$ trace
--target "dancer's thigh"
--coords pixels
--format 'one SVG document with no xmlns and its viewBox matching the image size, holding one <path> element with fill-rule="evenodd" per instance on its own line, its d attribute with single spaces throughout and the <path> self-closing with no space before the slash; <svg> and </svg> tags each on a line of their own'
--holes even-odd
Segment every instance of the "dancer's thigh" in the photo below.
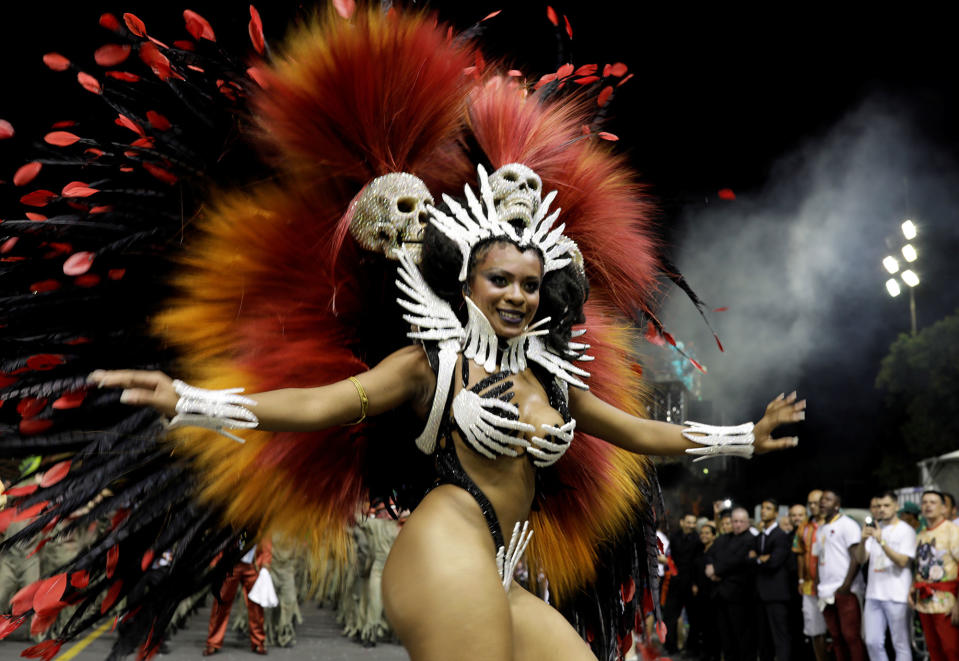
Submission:
<svg viewBox="0 0 959 661">
<path fill-rule="evenodd" d="M 595 661 L 596 658 L 589 647 L 560 613 L 549 605 L 514 582 L 509 593 L 509 601 L 513 624 L 514 661 L 530 661 L 544 659 L 563 661 Z"/>
<path fill-rule="evenodd" d="M 447 661 L 459 658 L 475 660 L 508 661 L 512 658 L 512 630 L 509 605 L 496 568 L 493 542 L 478 506 L 469 494 L 453 486 L 441 486 L 430 493 L 412 514 L 395 541 L 383 572 L 383 596 L 387 617 L 413 661 Z"/>
</svg>

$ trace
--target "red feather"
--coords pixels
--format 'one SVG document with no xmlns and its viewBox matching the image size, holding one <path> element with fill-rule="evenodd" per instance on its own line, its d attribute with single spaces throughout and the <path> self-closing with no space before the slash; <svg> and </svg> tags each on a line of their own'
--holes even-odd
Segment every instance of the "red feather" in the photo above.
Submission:
<svg viewBox="0 0 959 661">
<path fill-rule="evenodd" d="M 624 604 L 630 604 L 635 596 L 636 585 L 634 580 L 631 576 L 628 581 L 621 586 L 621 597 Z"/>
<path fill-rule="evenodd" d="M 0 615 L 0 640 L 5 639 L 11 633 L 17 629 L 24 621 L 25 617 L 16 617 L 4 614 L 5 615 Z"/>
<path fill-rule="evenodd" d="M 5 495 L 11 498 L 33 494 L 39 488 L 38 484 L 34 483 L 15 487 L 8 489 L 4 492 Z"/>
<path fill-rule="evenodd" d="M 144 129 L 138 124 L 122 113 L 113 121 L 117 125 L 128 129 L 135 132 L 141 136 L 146 136 Z"/>
<path fill-rule="evenodd" d="M 35 207 L 44 207 L 53 199 L 57 197 L 55 192 L 44 189 L 38 189 L 22 196 L 21 195 L 20 201 L 22 204 Z"/>
<path fill-rule="evenodd" d="M 55 52 L 50 52 L 43 55 L 43 61 L 46 66 L 52 70 L 57 71 L 63 71 L 69 68 L 71 65 L 70 61 L 65 57 Z"/>
<path fill-rule="evenodd" d="M 722 343 L 719 338 L 718 335 L 714 334 L 714 337 L 718 347 L 721 352 L 724 352 L 724 348 Z"/>
<path fill-rule="evenodd" d="M 337 13 L 344 19 L 351 19 L 356 10 L 356 5 L 355 0 L 333 0 L 333 5 Z"/>
<path fill-rule="evenodd" d="M 39 222 L 47 220 L 48 218 L 47 216 L 42 214 L 31 212 L 26 212 L 26 217 L 32 221 Z M 43 281 L 47 283 L 55 281 L 53 281 Z"/>
<path fill-rule="evenodd" d="M 46 407 L 48 400 L 45 398 L 23 397 L 17 405 L 17 411 L 21 418 L 26 419 L 34 417 L 43 411 Z"/>
<path fill-rule="evenodd" d="M 146 28 L 144 22 L 135 15 L 131 13 L 124 13 L 123 16 L 124 21 L 128 29 L 135 35 L 141 37 L 146 37 Z"/>
<path fill-rule="evenodd" d="M 69 472 L 71 465 L 71 461 L 67 460 L 58 463 L 45 472 L 40 482 L 40 487 L 47 488 L 59 482 L 66 477 Z"/>
<path fill-rule="evenodd" d="M 265 47 L 265 40 L 263 30 L 262 21 L 259 13 L 252 3 L 249 8 L 251 17 L 248 28 L 249 35 L 254 48 L 259 54 L 263 54 Z"/>
<path fill-rule="evenodd" d="M 665 642 L 667 635 L 667 626 L 662 620 L 658 620 L 656 624 L 656 634 L 660 642 L 663 643 Z"/>
<path fill-rule="evenodd" d="M 563 17 L 565 24 L 565 28 L 569 38 L 572 39 L 573 37 L 573 33 L 571 25 L 568 18 L 564 13 Z"/>
<path fill-rule="evenodd" d="M 605 105 L 609 100 L 613 93 L 613 86 L 605 86 L 598 96 L 596 101 L 597 105 L 601 107 Z"/>
<path fill-rule="evenodd" d="M 100 608 L 100 613 L 105 614 L 115 603 L 122 589 L 123 583 L 121 580 L 117 580 L 111 585 L 106 594 Z"/>
<path fill-rule="evenodd" d="M 32 370 L 41 371 L 49 370 L 65 363 L 64 356 L 57 354 L 37 354 L 28 358 L 26 362 L 27 366 Z"/>
<path fill-rule="evenodd" d="M 609 141 L 618 141 L 619 139 L 617 135 L 604 131 L 596 133 L 600 138 Z"/>
<path fill-rule="evenodd" d="M 177 176 L 165 169 L 156 165 L 149 163 L 143 163 L 143 168 L 155 178 L 167 184 L 171 185 L 175 184 L 178 180 Z"/>
<path fill-rule="evenodd" d="M 136 82 L 140 80 L 140 77 L 138 75 L 127 72 L 119 71 L 106 71 L 103 75 L 125 82 Z"/>
<path fill-rule="evenodd" d="M 554 26 L 558 26 L 558 17 L 555 11 L 551 6 L 547 6 L 547 18 Z"/>
<path fill-rule="evenodd" d="M 77 590 L 81 590 L 87 587 L 89 583 L 89 575 L 86 569 L 77 572 L 73 572 L 70 576 L 70 585 Z"/>
<path fill-rule="evenodd" d="M 131 45 L 107 44 L 97 49 L 94 54 L 94 58 L 98 65 L 105 67 L 115 66 L 127 60 L 131 51 Z"/>
<path fill-rule="evenodd" d="M 97 189 L 92 188 L 83 182 L 75 181 L 65 185 L 61 192 L 61 196 L 67 198 L 79 198 L 88 197 L 98 192 Z"/>
<path fill-rule="evenodd" d="M 58 653 L 63 643 L 57 640 L 45 640 L 21 652 L 21 656 L 27 658 L 38 658 L 44 661 L 51 661 Z"/>
<path fill-rule="evenodd" d="M 146 114 L 147 119 L 151 126 L 156 129 L 161 131 L 165 131 L 171 128 L 171 123 L 165 116 L 153 110 L 149 110 Z"/>
<path fill-rule="evenodd" d="M 41 433 L 49 429 L 53 425 L 53 421 L 49 419 L 41 419 L 33 418 L 31 419 L 23 420 L 19 423 L 18 428 L 21 435 L 27 436 Z"/>
<path fill-rule="evenodd" d="M 55 146 L 71 146 L 82 138 L 70 132 L 64 131 L 54 131 L 44 135 L 44 141 Z"/>
<path fill-rule="evenodd" d="M 142 61 L 149 66 L 156 76 L 165 81 L 173 75 L 169 59 L 160 52 L 156 45 L 152 43 L 145 43 L 140 46 L 139 55 Z"/>
<path fill-rule="evenodd" d="M 40 582 L 36 581 L 21 589 L 11 598 L 10 603 L 11 611 L 14 616 L 19 616 L 32 610 L 34 597 L 40 586 Z"/>
<path fill-rule="evenodd" d="M 119 31 L 120 27 L 120 24 L 116 16 L 111 13 L 103 13 L 99 19 L 99 24 L 106 29 L 113 31 Z"/>
<path fill-rule="evenodd" d="M 42 164 L 38 161 L 33 161 L 22 166 L 15 172 L 13 179 L 14 186 L 23 186 L 31 182 L 38 174 L 42 168 Z"/>
<path fill-rule="evenodd" d="M 154 553 L 153 549 L 148 549 L 143 555 L 141 561 L 141 570 L 145 572 L 152 562 L 154 557 Z"/>
<path fill-rule="evenodd" d="M 718 191 L 718 198 L 725 200 L 735 200 L 736 196 L 733 190 L 729 188 L 723 188 Z"/>
<path fill-rule="evenodd" d="M 97 285 L 101 280 L 100 275 L 87 273 L 83 275 L 79 276 L 74 279 L 74 284 L 80 287 L 89 288 Z"/>
<path fill-rule="evenodd" d="M 493 12 L 484 17 L 480 22 L 483 22 L 488 20 L 498 15 L 503 11 L 501 10 L 497 10 Z"/>
<path fill-rule="evenodd" d="M 31 284 L 29 288 L 32 293 L 41 293 L 58 290 L 61 285 L 59 281 L 51 279 L 41 281 Z"/>
<path fill-rule="evenodd" d="M 112 578 L 113 574 L 114 574 L 119 557 L 119 548 L 116 544 L 108 550 L 106 560 L 106 574 L 107 578 Z"/>
<path fill-rule="evenodd" d="M 194 39 L 206 39 L 214 42 L 216 41 L 214 32 L 211 26 L 207 20 L 197 13 L 191 10 L 184 10 L 183 15 L 186 25 L 186 29 Z"/>
<path fill-rule="evenodd" d="M 63 605 L 60 600 L 64 593 L 67 586 L 67 575 L 62 573 L 40 581 L 32 601 L 33 609 L 38 613 L 53 610 L 59 605 L 61 609 Z"/>
<path fill-rule="evenodd" d="M 8 139 L 16 135 L 12 124 L 8 121 L 0 118 L 0 140 L 4 139 Z"/>
</svg>

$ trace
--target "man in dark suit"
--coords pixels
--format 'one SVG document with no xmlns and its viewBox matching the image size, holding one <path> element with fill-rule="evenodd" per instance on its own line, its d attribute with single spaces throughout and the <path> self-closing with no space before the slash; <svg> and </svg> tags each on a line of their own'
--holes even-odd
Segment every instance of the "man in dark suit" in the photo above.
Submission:
<svg viewBox="0 0 959 661">
<path fill-rule="evenodd" d="M 755 591 L 755 576 L 756 560 L 750 557 L 750 552 L 755 550 L 755 539 L 749 531 L 749 514 L 744 508 L 738 507 L 732 511 L 732 533 L 719 536 L 707 554 L 706 576 L 716 582 L 715 595 L 718 610 L 720 635 L 724 661 L 745 661 L 755 657 L 751 634 L 754 625 L 753 616 L 753 602 Z"/>
<path fill-rule="evenodd" d="M 791 592 L 786 564 L 791 552 L 791 539 L 778 525 L 777 520 L 779 505 L 776 500 L 769 498 L 762 502 L 760 513 L 762 531 L 755 539 L 755 550 L 749 553 L 756 564 L 756 587 L 759 598 L 759 656 L 761 661 L 772 661 L 775 655 L 776 661 L 789 661 L 791 657 L 791 632 L 789 624 L 789 603 Z"/>
<path fill-rule="evenodd" d="M 667 635 L 664 646 L 667 653 L 675 655 L 678 651 L 678 621 L 684 608 L 686 608 L 690 623 L 690 636 L 687 636 L 685 653 L 698 655 L 699 651 L 695 644 L 699 637 L 697 630 L 699 623 L 692 608 L 692 587 L 694 580 L 696 558 L 702 553 L 703 545 L 695 529 L 696 517 L 691 513 L 683 516 L 680 520 L 680 529 L 670 536 L 670 554 L 676 568 L 676 573 L 670 579 L 664 609 L 664 620 L 667 626 Z"/>
</svg>

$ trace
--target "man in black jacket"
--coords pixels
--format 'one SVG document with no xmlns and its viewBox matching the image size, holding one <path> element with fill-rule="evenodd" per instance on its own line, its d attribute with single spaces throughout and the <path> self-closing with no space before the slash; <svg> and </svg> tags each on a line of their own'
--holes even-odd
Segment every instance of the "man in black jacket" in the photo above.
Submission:
<svg viewBox="0 0 959 661">
<path fill-rule="evenodd" d="M 762 531 L 755 540 L 756 548 L 750 555 L 756 563 L 756 586 L 759 598 L 759 655 L 761 661 L 772 661 L 774 657 L 779 661 L 789 661 L 791 656 L 791 637 L 788 608 L 791 594 L 786 562 L 790 555 L 791 539 L 777 525 L 778 502 L 770 498 L 762 501 L 760 513 Z"/>
<path fill-rule="evenodd" d="M 707 554 L 706 576 L 716 582 L 715 594 L 719 613 L 720 634 L 725 661 L 745 661 L 755 655 L 751 634 L 754 624 L 754 605 L 756 560 L 749 553 L 755 550 L 755 539 L 749 531 L 749 514 L 744 508 L 738 507 L 732 511 L 733 533 L 719 536 Z"/>
<path fill-rule="evenodd" d="M 667 635 L 664 645 L 665 650 L 670 654 L 676 654 L 678 650 L 678 621 L 685 606 L 690 617 L 690 636 L 687 636 L 686 653 L 698 655 L 699 650 L 695 649 L 694 640 L 698 640 L 699 634 L 695 631 L 699 626 L 694 611 L 690 607 L 692 603 L 692 588 L 694 577 L 696 558 L 702 553 L 703 545 L 695 529 L 696 517 L 692 514 L 686 514 L 680 520 L 680 529 L 670 536 L 670 554 L 677 571 L 670 579 L 664 607 L 664 620 L 667 626 Z"/>
</svg>

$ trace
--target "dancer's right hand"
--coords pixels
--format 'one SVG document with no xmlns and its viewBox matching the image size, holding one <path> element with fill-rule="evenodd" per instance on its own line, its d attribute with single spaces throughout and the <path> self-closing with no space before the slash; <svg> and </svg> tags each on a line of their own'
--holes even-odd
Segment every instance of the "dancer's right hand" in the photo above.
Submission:
<svg viewBox="0 0 959 661">
<path fill-rule="evenodd" d="M 88 376 L 88 382 L 102 388 L 111 387 L 124 389 L 120 398 L 123 403 L 142 406 L 151 406 L 159 411 L 164 415 L 172 418 L 176 413 L 175 408 L 179 397 L 173 388 L 173 380 L 163 372 L 139 370 L 96 370 Z"/>
</svg>

